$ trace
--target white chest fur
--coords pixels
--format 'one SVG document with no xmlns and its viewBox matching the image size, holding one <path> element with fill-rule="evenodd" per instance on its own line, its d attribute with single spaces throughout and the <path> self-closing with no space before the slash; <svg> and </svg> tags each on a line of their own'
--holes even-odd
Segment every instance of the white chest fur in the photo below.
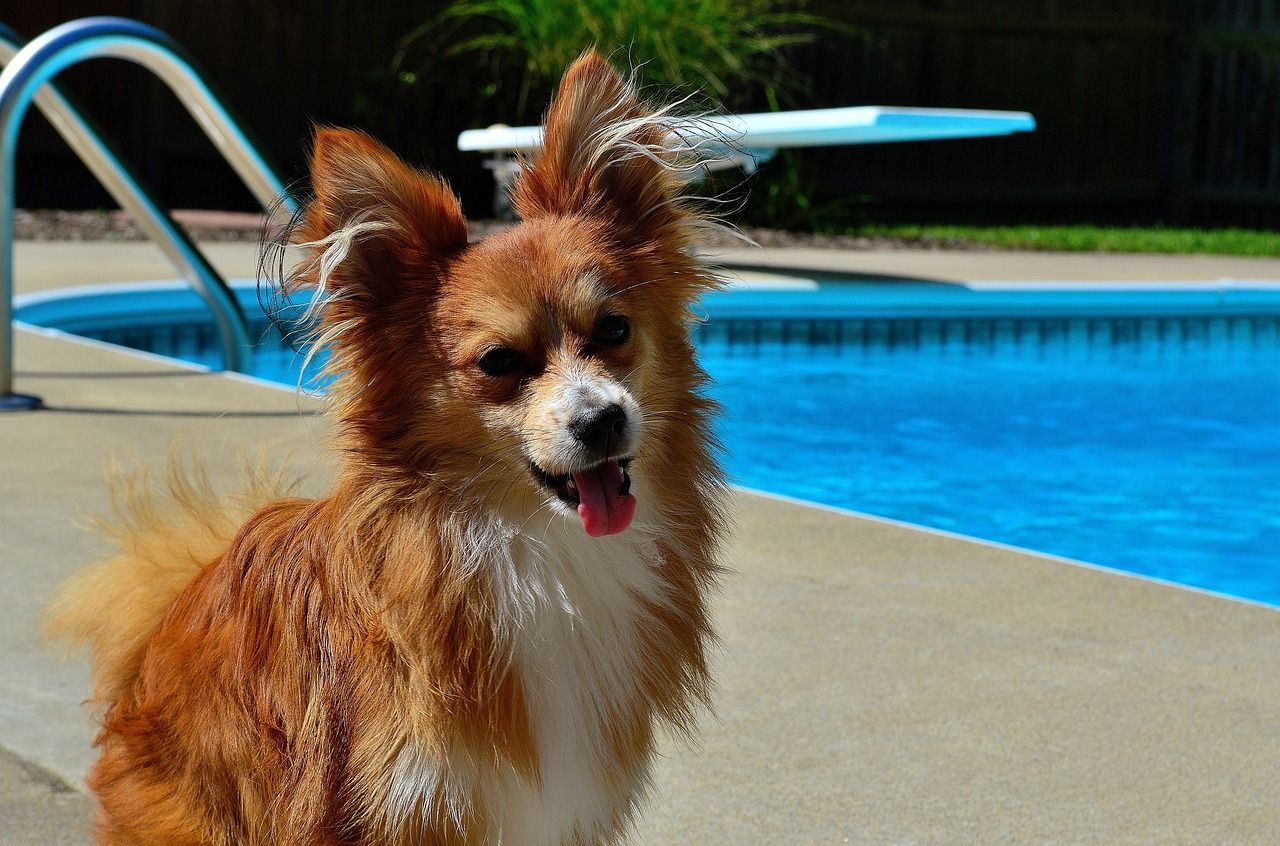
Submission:
<svg viewBox="0 0 1280 846">
<path fill-rule="evenodd" d="M 520 673 L 541 777 L 535 785 L 514 771 L 478 771 L 464 763 L 471 757 L 459 752 L 446 766 L 444 794 L 452 798 L 454 818 L 464 817 L 465 796 L 476 795 L 490 826 L 490 842 L 516 846 L 592 842 L 616 820 L 625 818 L 647 783 L 648 761 L 627 761 L 620 767 L 610 739 L 609 720 L 636 708 L 641 657 L 638 631 L 639 599 L 663 604 L 664 590 L 655 570 L 657 549 L 641 524 L 620 535 L 593 539 L 569 521 L 554 520 L 540 539 L 517 534 L 490 561 L 505 638 L 512 644 L 511 658 Z M 441 764 L 427 761 L 408 747 L 399 758 L 391 797 L 410 805 L 441 784 Z"/>
</svg>

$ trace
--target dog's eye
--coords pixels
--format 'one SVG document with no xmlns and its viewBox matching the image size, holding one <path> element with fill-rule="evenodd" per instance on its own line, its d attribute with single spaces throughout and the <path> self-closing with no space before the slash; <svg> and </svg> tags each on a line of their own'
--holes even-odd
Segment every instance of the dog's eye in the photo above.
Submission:
<svg viewBox="0 0 1280 846">
<path fill-rule="evenodd" d="M 630 326 L 627 318 L 616 314 L 610 314 L 602 317 L 597 322 L 592 338 L 593 342 L 606 346 L 619 346 L 627 340 L 630 334 Z"/>
<path fill-rule="evenodd" d="M 524 362 L 523 357 L 515 350 L 504 347 L 497 347 L 489 350 L 478 360 L 477 364 L 484 373 L 493 377 L 501 377 L 513 374 L 523 366 Z"/>
</svg>

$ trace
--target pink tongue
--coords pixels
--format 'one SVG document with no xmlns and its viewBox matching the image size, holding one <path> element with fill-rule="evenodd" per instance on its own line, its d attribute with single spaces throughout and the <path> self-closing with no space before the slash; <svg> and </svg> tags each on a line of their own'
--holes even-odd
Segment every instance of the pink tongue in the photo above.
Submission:
<svg viewBox="0 0 1280 846">
<path fill-rule="evenodd" d="M 619 533 L 627 529 L 631 523 L 636 509 L 637 502 L 634 496 L 620 494 L 623 483 L 623 471 L 616 462 L 611 461 L 587 471 L 574 471 L 573 476 L 579 495 L 578 513 L 584 528 L 588 535 L 595 537 Z"/>
</svg>

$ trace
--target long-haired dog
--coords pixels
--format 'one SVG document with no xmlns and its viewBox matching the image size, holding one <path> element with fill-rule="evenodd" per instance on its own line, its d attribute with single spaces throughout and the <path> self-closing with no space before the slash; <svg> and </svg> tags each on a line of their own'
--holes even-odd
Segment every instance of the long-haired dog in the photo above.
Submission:
<svg viewBox="0 0 1280 846">
<path fill-rule="evenodd" d="M 362 133 L 321 129 L 311 162 L 315 196 L 296 235 L 306 253 L 288 283 L 319 298 L 317 337 L 332 351 L 330 397 L 340 464 L 336 484 L 323 498 L 219 499 L 178 478 L 167 506 L 142 504 L 118 531 L 121 552 L 72 578 L 50 611 L 54 629 L 91 649 L 103 720 L 89 785 L 99 801 L 98 838 L 105 844 L 592 844 L 618 841 L 646 788 L 659 727 L 685 732 L 708 693 L 708 589 L 714 580 L 724 484 L 710 445 L 708 401 L 689 335 L 689 303 L 716 281 L 690 250 L 698 216 L 681 194 L 685 165 L 664 110 L 652 108 L 599 56 L 588 52 L 568 70 L 547 116 L 543 151 L 522 172 L 512 194 L 520 225 L 470 245 L 458 200 L 443 181 L 411 168 Z"/>
</svg>

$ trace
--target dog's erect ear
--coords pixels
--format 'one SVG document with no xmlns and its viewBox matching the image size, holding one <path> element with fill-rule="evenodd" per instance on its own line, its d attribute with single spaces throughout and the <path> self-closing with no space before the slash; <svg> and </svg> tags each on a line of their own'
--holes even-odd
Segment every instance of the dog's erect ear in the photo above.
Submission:
<svg viewBox="0 0 1280 846">
<path fill-rule="evenodd" d="M 359 131 L 325 128 L 318 130 L 310 166 L 315 200 L 308 209 L 300 237 L 314 253 L 313 283 L 331 293 L 357 294 L 378 299 L 394 295 L 407 280 L 428 281 L 432 264 L 450 256 L 467 244 L 466 226 L 458 198 L 442 180 L 412 168 L 379 143 Z"/>
<path fill-rule="evenodd" d="M 513 203 L 525 220 L 547 215 L 580 215 L 605 218 L 641 239 L 679 239 L 681 225 L 689 216 L 677 201 L 685 182 L 687 151 L 678 151 L 678 140 L 672 137 L 668 118 L 642 102 L 631 85 L 595 51 L 587 51 L 567 69 L 546 118 L 543 148 L 532 164 L 525 167 L 513 190 Z"/>
</svg>

